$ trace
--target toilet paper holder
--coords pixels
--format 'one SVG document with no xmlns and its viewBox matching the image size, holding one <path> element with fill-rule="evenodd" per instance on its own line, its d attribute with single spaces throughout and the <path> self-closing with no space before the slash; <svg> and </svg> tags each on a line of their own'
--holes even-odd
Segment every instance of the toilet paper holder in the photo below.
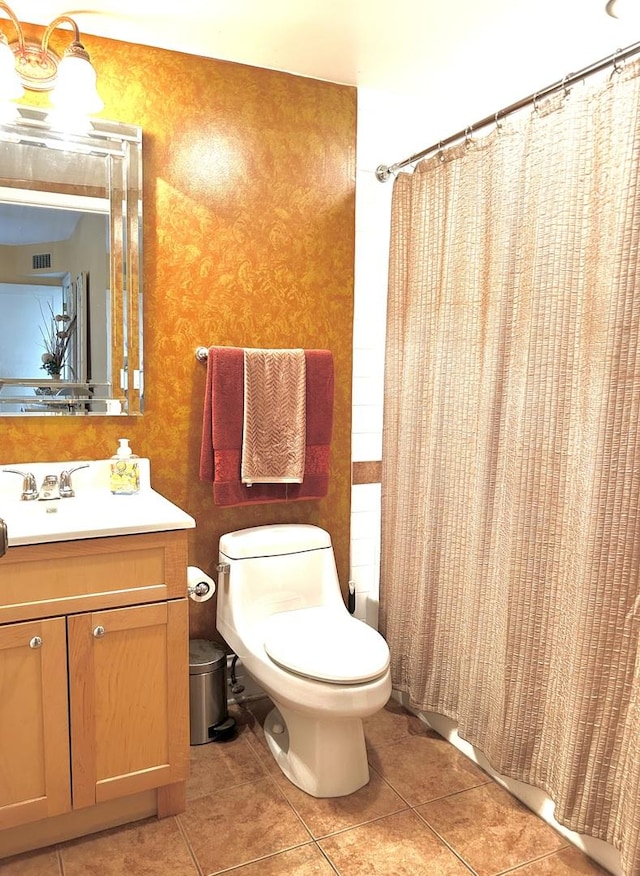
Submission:
<svg viewBox="0 0 640 876">
<path fill-rule="evenodd" d="M 216 582 L 200 569 L 194 566 L 189 566 L 187 570 L 187 595 L 192 599 L 196 601 L 206 601 L 215 593 L 216 587 Z M 217 565 L 216 569 L 220 576 L 227 574 L 229 570 L 229 564 L 223 563 Z"/>
<path fill-rule="evenodd" d="M 210 585 L 205 581 L 200 581 L 196 583 L 188 585 L 187 590 L 189 596 L 195 595 L 200 597 L 204 596 L 209 593 L 210 589 Z"/>
<path fill-rule="evenodd" d="M 187 594 L 189 598 L 197 602 L 202 602 L 207 601 L 212 597 L 216 590 L 216 584 L 214 580 L 198 567 L 190 565 L 187 569 Z"/>
</svg>

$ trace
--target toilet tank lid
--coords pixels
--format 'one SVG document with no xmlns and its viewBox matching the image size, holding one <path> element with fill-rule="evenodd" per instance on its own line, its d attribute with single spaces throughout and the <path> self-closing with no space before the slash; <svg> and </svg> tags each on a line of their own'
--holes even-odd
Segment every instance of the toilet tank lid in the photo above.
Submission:
<svg viewBox="0 0 640 876">
<path fill-rule="evenodd" d="M 331 539 L 329 534 L 319 527 L 305 524 L 280 524 L 253 527 L 224 534 L 220 539 L 220 553 L 230 559 L 239 559 L 278 556 L 331 547 Z"/>
</svg>

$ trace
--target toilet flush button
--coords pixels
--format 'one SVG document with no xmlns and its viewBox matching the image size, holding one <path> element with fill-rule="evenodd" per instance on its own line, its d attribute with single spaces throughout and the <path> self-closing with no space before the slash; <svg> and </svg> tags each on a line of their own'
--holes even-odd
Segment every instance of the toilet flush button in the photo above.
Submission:
<svg viewBox="0 0 640 876">
<path fill-rule="evenodd" d="M 282 724 L 278 723 L 274 723 L 272 727 L 272 732 L 275 734 L 282 734 L 284 731 L 284 727 Z"/>
</svg>

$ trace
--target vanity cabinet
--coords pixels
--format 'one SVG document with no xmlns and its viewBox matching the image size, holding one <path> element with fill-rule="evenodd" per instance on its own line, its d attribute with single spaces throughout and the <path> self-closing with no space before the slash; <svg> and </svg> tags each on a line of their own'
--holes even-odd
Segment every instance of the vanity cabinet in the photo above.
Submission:
<svg viewBox="0 0 640 876">
<path fill-rule="evenodd" d="M 188 672 L 188 612 L 186 596 L 187 538 L 184 530 L 12 547 L 0 562 L 0 856 L 112 825 L 114 801 L 133 800 L 163 816 L 184 809 L 184 784 L 188 770 L 189 745 Z M 17 826 L 29 825 L 33 835 L 45 825 L 43 842 L 26 842 Z"/>
<path fill-rule="evenodd" d="M 69 811 L 71 807 L 70 787 L 66 631 L 64 617 L 5 625 L 0 627 L 0 754 L 0 827 L 5 828 Z"/>
<path fill-rule="evenodd" d="M 72 797 L 75 809 L 145 790 L 171 784 L 186 777 L 184 752 L 189 750 L 185 738 L 185 703 L 181 715 L 177 709 L 175 676 L 188 670 L 185 647 L 186 635 L 186 604 L 183 600 L 81 614 L 68 618 L 68 632 Z"/>
</svg>

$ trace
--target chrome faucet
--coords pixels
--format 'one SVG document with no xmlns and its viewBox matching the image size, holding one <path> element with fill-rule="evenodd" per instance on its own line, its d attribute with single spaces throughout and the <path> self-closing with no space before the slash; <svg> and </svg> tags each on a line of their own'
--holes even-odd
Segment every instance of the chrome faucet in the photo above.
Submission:
<svg viewBox="0 0 640 876">
<path fill-rule="evenodd" d="M 22 501 L 30 501 L 38 498 L 38 492 L 35 477 L 32 473 L 9 469 L 3 469 L 2 472 L 13 473 L 19 475 L 23 478 L 23 483 L 21 497 Z"/>
<path fill-rule="evenodd" d="M 37 500 L 42 501 L 56 499 L 60 498 L 57 475 L 49 474 L 44 477 L 40 489 Z"/>
<path fill-rule="evenodd" d="M 72 486 L 71 475 L 75 472 L 81 469 L 88 468 L 89 464 L 84 464 L 69 470 L 63 470 L 60 475 L 59 490 L 59 494 L 61 498 L 69 498 L 74 496 L 75 492 Z"/>
<path fill-rule="evenodd" d="M 61 498 L 72 498 L 75 494 L 71 479 L 72 474 L 80 469 L 89 468 L 89 464 L 85 463 L 74 468 L 62 471 L 59 477 L 54 474 L 49 474 L 44 477 L 39 492 L 37 486 L 35 477 L 31 472 L 9 469 L 1 469 L 5 472 L 20 475 L 23 479 L 21 499 L 27 501 L 39 499 L 46 500 Z"/>
</svg>

